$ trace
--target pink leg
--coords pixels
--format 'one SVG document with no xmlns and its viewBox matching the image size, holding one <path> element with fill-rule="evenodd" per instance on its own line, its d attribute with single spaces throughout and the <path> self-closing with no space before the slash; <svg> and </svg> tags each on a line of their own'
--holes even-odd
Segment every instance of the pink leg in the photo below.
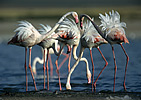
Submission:
<svg viewBox="0 0 141 100">
<path fill-rule="evenodd" d="M 56 61 L 55 60 L 56 68 L 57 68 L 56 73 L 58 74 L 59 84 L 60 90 L 62 90 L 61 85 L 60 77 L 58 65 L 58 60 L 60 56 L 60 54 L 59 54 Z M 62 51 L 65 45 L 63 45 L 63 47 L 61 48 L 61 52 Z"/>
<path fill-rule="evenodd" d="M 24 64 L 25 70 L 26 82 L 26 91 L 28 91 L 28 83 L 27 70 L 26 60 L 27 58 L 27 48 L 25 48 L 25 66 Z"/>
<path fill-rule="evenodd" d="M 46 50 L 44 49 L 43 59 L 44 59 L 43 67 L 44 73 L 44 90 L 45 88 L 45 68 L 46 70 L 45 65 L 45 57 L 46 55 L 45 54 Z"/>
<path fill-rule="evenodd" d="M 70 66 L 71 56 L 72 48 L 71 48 L 69 56 L 68 68 L 68 72 L 70 72 Z"/>
<path fill-rule="evenodd" d="M 59 66 L 58 68 L 60 69 L 61 67 L 65 62 L 68 58 L 70 56 L 68 54 L 62 53 L 65 57 L 66 56 Z"/>
<path fill-rule="evenodd" d="M 33 81 L 34 82 L 35 90 L 37 90 L 35 81 L 33 73 L 31 67 L 31 48 L 29 48 L 29 69 L 30 69 Z"/>
<path fill-rule="evenodd" d="M 114 48 L 111 44 L 112 48 L 113 55 L 115 68 L 114 79 L 114 83 L 113 92 L 115 92 L 115 85 L 116 75 L 117 67 L 115 57 Z"/>
<path fill-rule="evenodd" d="M 49 76 L 48 67 L 48 63 L 49 53 L 49 49 L 47 49 L 47 62 L 46 66 L 47 70 L 47 90 L 49 90 Z"/>
<path fill-rule="evenodd" d="M 124 80 L 124 89 L 126 92 L 126 87 L 125 83 L 126 77 L 126 73 L 129 60 L 129 58 L 122 44 L 120 44 L 125 54 L 127 59 L 125 60 L 127 60 L 126 63 L 125 71 Z"/>
<path fill-rule="evenodd" d="M 49 59 L 50 65 L 50 75 L 53 76 L 53 67 L 51 57 L 50 53 L 49 55 Z"/>
<path fill-rule="evenodd" d="M 99 74 L 94 83 L 94 87 L 96 88 L 96 83 L 99 77 L 108 64 L 108 63 L 104 56 L 99 48 L 97 48 L 102 56 L 103 60 L 104 58 L 105 64 L 105 65 Z"/>
<path fill-rule="evenodd" d="M 92 69 L 93 72 L 92 77 L 92 91 L 93 93 L 93 88 L 94 76 L 94 66 L 92 54 L 92 50 L 90 48 L 90 53 L 92 65 L 93 66 Z"/>
</svg>

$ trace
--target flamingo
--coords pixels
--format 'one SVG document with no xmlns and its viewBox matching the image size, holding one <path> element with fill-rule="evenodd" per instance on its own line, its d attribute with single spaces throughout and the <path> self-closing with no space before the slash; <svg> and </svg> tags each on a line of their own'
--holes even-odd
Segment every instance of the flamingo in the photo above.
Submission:
<svg viewBox="0 0 141 100">
<path fill-rule="evenodd" d="M 47 67 L 47 88 L 49 91 L 49 78 L 48 69 L 48 65 L 49 51 L 51 51 L 52 49 L 53 53 L 55 53 L 57 56 L 61 53 L 60 48 L 60 47 L 58 43 L 58 40 L 52 39 L 53 36 L 54 38 L 56 34 L 55 33 L 54 31 L 50 36 L 42 40 L 38 45 L 42 47 L 44 49 L 43 53 L 44 51 L 43 58 L 43 62 L 44 76 L 44 90 L 45 88 L 45 70 Z M 51 30 L 51 27 L 48 25 L 44 26 L 46 25 L 41 24 L 42 28 L 40 29 L 39 30 L 40 33 L 42 34 L 46 33 Z M 47 54 L 47 63 L 46 68 L 45 68 L 46 54 Z M 68 58 L 68 56 L 65 57 Z M 58 51 L 59 48 L 59 53 Z M 47 53 L 46 52 L 47 50 Z"/>
<path fill-rule="evenodd" d="M 63 22 L 62 20 L 61 26 L 60 24 L 58 31 L 59 29 L 60 34 L 59 32 L 59 37 L 57 39 L 62 42 L 69 45 L 71 48 L 70 52 L 71 50 L 72 52 L 72 46 L 73 48 L 73 57 L 76 61 L 78 58 L 76 54 L 76 51 L 79 44 L 80 38 L 80 34 L 81 36 L 80 32 L 79 28 L 78 28 L 76 23 L 73 21 L 75 20 L 69 19 L 66 18 Z M 90 72 L 88 63 L 87 59 L 83 57 L 83 58 L 80 59 L 80 61 L 84 61 L 86 64 L 87 75 L 88 83 L 91 83 L 91 72 Z M 70 59 L 69 60 L 70 62 Z"/>
<path fill-rule="evenodd" d="M 119 44 L 121 47 L 126 57 L 126 61 L 125 72 L 123 86 L 124 86 L 124 90 L 126 91 L 126 87 L 125 83 L 126 77 L 127 68 L 129 60 L 129 57 L 126 52 L 122 44 L 123 43 L 129 43 L 129 42 L 125 34 L 124 26 L 125 27 L 126 27 L 126 23 L 122 22 L 120 22 L 120 15 L 116 10 L 115 13 L 113 9 L 112 12 L 109 12 L 109 16 L 106 12 L 105 15 L 105 16 L 101 14 L 100 14 L 99 18 L 101 19 L 101 24 L 100 26 L 102 27 L 102 31 L 101 31 L 97 25 L 91 20 L 91 21 L 93 25 L 101 36 L 111 45 L 112 49 L 113 56 L 114 60 L 115 69 L 114 78 L 114 83 L 113 90 L 115 93 L 115 83 L 116 75 L 117 67 L 115 57 L 114 49 L 113 45 L 115 44 Z M 102 32 L 103 30 L 104 31 L 104 35 Z"/>
<path fill-rule="evenodd" d="M 106 64 L 105 65 L 103 69 L 104 71 L 105 67 L 109 64 L 108 63 L 102 53 L 100 49 L 99 50 L 99 46 L 102 44 L 106 44 L 108 42 L 100 36 L 96 30 L 97 29 L 94 29 L 91 23 L 92 22 L 86 21 L 88 22 L 84 24 L 84 28 L 83 26 L 82 23 L 83 25 L 84 16 L 80 15 L 83 17 L 80 17 L 80 21 L 81 25 L 80 26 L 83 32 L 83 34 L 80 39 L 81 43 L 80 54 L 79 52 L 79 57 L 73 66 L 68 76 L 66 85 L 66 89 L 71 89 L 71 86 L 69 80 L 70 82 L 70 78 L 72 73 L 76 67 L 80 60 L 83 55 L 83 53 L 85 48 L 89 48 L 91 57 L 92 64 L 93 68 L 91 69 L 93 69 L 92 80 L 92 90 L 93 92 L 93 88 L 94 72 L 94 66 L 92 54 L 92 48 L 97 48 L 100 53 L 105 61 Z M 98 75 L 97 79 L 98 81 L 98 78 L 102 72 Z"/>
<path fill-rule="evenodd" d="M 31 69 L 31 52 L 32 46 L 37 45 L 35 44 L 40 43 L 43 38 L 45 38 L 45 35 L 43 35 L 39 34 L 37 30 L 34 28 L 32 24 L 26 21 L 20 21 L 19 23 L 19 27 L 14 31 L 17 32 L 13 38 L 7 43 L 10 44 L 11 44 L 19 46 L 25 47 L 25 63 L 24 68 L 25 66 L 26 81 L 26 91 L 28 91 L 28 85 L 27 80 L 28 82 L 27 71 L 27 67 L 26 63 L 27 55 L 27 48 L 29 48 L 29 68 L 31 73 L 35 88 L 35 90 L 37 90 L 35 81 L 32 70 Z"/>
<path fill-rule="evenodd" d="M 126 27 L 126 23 L 124 22 L 120 22 L 120 14 L 116 11 L 112 10 L 112 12 L 109 12 L 109 16 L 106 12 L 105 15 L 105 16 L 101 14 L 100 14 L 99 18 L 101 19 L 101 24 L 100 26 L 102 27 L 102 31 L 106 32 L 105 33 L 105 39 L 107 39 L 110 44 L 112 48 L 113 55 L 115 68 L 114 80 L 114 84 L 113 91 L 115 91 L 115 83 L 116 75 L 117 67 L 115 57 L 114 49 L 113 44 L 119 44 L 121 47 L 126 57 L 126 65 L 125 70 L 124 81 L 123 86 L 124 84 L 124 89 L 126 92 L 126 87 L 125 82 L 126 78 L 126 74 L 129 58 L 129 57 L 126 52 L 122 44 L 123 42 L 125 43 L 129 43 L 129 42 L 125 34 L 125 32 L 124 28 Z"/>
<path fill-rule="evenodd" d="M 58 42 L 59 41 L 55 40 L 58 36 L 58 33 L 56 33 L 56 34 L 52 32 L 53 33 L 49 36 L 51 37 L 48 37 L 42 40 L 43 41 L 38 44 L 38 45 L 42 46 L 44 48 L 53 48 L 55 54 L 58 56 L 56 62 L 55 62 L 57 70 L 56 71 L 58 75 L 59 83 L 60 90 L 62 90 L 61 85 L 60 77 L 58 63 L 57 64 L 60 54 L 61 54 L 63 49 L 65 45 L 66 44 L 63 44 L 59 42 L 60 44 L 60 49 L 58 53 L 57 48 Z M 77 24 L 79 20 L 78 19 L 78 14 L 75 12 L 69 12 L 63 16 L 57 24 L 59 26 L 61 22 L 62 24 L 62 22 L 68 15 L 72 15 L 72 16 L 75 20 L 75 21 Z M 49 50 L 47 53 L 47 81 L 48 91 L 49 89 L 49 82 L 48 67 L 48 58 Z M 51 38 L 51 41 L 47 43 L 46 42 L 50 40 Z M 44 57 L 45 59 L 45 54 Z M 68 47 L 69 49 L 69 46 Z"/>
<path fill-rule="evenodd" d="M 32 25 L 32 24 L 26 21 L 20 21 L 19 27 L 14 31 L 17 32 L 13 38 L 7 43 L 10 44 L 11 44 L 19 46 L 25 47 L 25 62 L 24 67 L 25 67 L 26 83 L 26 91 L 28 91 L 27 72 L 26 57 L 27 59 L 27 50 L 29 47 L 29 66 L 33 80 L 35 88 L 35 90 L 37 90 L 35 81 L 31 68 L 31 52 L 32 46 L 33 46 L 39 43 L 45 38 L 51 35 L 53 31 L 54 32 L 59 26 L 59 23 L 63 21 L 63 20 L 66 16 L 71 15 L 75 18 L 75 19 L 78 24 L 78 16 L 76 12 L 69 12 L 67 13 L 61 17 L 59 21 L 55 25 L 52 29 L 52 30 L 47 33 L 49 34 L 41 35 Z"/>
<path fill-rule="evenodd" d="M 92 71 L 93 69 L 93 73 L 92 78 L 93 76 L 92 83 L 92 90 L 93 92 L 93 87 L 94 73 L 94 66 L 92 54 L 92 48 L 97 48 L 105 62 L 105 64 L 103 68 L 96 79 L 96 80 L 94 84 L 94 88 L 96 91 L 96 83 L 99 77 L 108 64 L 108 63 L 104 56 L 99 48 L 100 45 L 103 44 L 107 44 L 108 42 L 98 34 L 97 30 L 95 28 L 94 29 L 92 23 L 90 21 L 86 21 L 88 22 L 84 24 L 84 30 L 83 27 L 83 23 L 84 17 L 86 17 L 85 15 L 81 15 L 80 20 L 81 25 L 80 23 L 81 30 L 82 28 L 84 31 L 81 41 L 81 43 L 82 47 L 87 48 L 89 48 L 91 57 L 92 67 L 93 65 Z M 92 20 L 94 20 L 93 18 Z"/>
</svg>

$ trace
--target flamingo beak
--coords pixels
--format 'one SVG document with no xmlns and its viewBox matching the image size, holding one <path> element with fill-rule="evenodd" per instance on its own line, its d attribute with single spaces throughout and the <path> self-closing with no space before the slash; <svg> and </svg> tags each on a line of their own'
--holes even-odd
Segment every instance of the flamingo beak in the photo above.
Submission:
<svg viewBox="0 0 141 100">
<path fill-rule="evenodd" d="M 80 27 L 82 30 L 83 26 L 83 22 L 81 22 Z"/>
<path fill-rule="evenodd" d="M 77 25 L 79 22 L 79 21 L 78 17 L 75 17 L 75 21 Z"/>
<path fill-rule="evenodd" d="M 89 73 L 91 72 L 87 73 L 88 84 L 92 83 L 91 82 L 91 73 Z"/>
<path fill-rule="evenodd" d="M 36 70 L 36 69 L 31 70 L 33 71 L 34 75 L 37 75 Z"/>
<path fill-rule="evenodd" d="M 88 84 L 92 83 L 91 82 L 91 78 L 88 79 Z"/>
</svg>

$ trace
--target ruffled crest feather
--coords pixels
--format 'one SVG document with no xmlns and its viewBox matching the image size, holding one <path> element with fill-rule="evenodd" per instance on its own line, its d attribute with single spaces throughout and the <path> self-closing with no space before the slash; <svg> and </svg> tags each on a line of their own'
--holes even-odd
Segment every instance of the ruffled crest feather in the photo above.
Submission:
<svg viewBox="0 0 141 100">
<path fill-rule="evenodd" d="M 115 28 L 122 28 L 126 27 L 126 23 L 122 22 L 120 22 L 120 14 L 116 11 L 112 10 L 112 12 L 109 12 L 109 16 L 106 12 L 105 15 L 105 16 L 101 14 L 98 15 L 100 15 L 99 18 L 101 19 L 101 23 L 100 27 L 102 27 L 102 31 L 106 31 L 106 35 L 110 33 L 110 29 Z"/>
<path fill-rule="evenodd" d="M 97 31 L 93 26 L 91 22 L 87 20 L 88 21 L 84 23 L 84 27 L 83 30 L 84 28 L 84 33 L 82 37 L 83 39 L 84 37 L 87 42 L 89 41 L 94 43 L 95 37 L 100 36 L 101 37 L 98 33 Z M 91 19 L 94 20 L 94 18 Z"/>
<path fill-rule="evenodd" d="M 76 35 L 80 34 L 80 32 L 77 26 L 77 25 L 73 19 L 71 19 L 65 18 L 64 21 L 63 20 L 60 24 L 59 22 L 60 25 L 58 29 L 58 30 L 61 34 L 62 32 L 66 34 L 67 36 L 71 37 L 78 36 Z"/>
<path fill-rule="evenodd" d="M 39 34 L 48 34 L 48 32 L 52 29 L 51 26 L 47 25 L 40 24 L 41 26 L 41 28 L 37 30 L 41 33 Z M 47 37 L 49 38 L 56 33 L 54 32 L 49 36 Z"/>
<path fill-rule="evenodd" d="M 13 32 L 18 32 L 14 35 L 17 36 L 18 36 L 18 40 L 21 40 L 19 39 L 23 40 L 28 37 L 33 33 L 37 33 L 38 34 L 39 33 L 34 27 L 32 24 L 26 21 L 19 21 L 19 26 L 18 24 L 19 27 Z"/>
</svg>

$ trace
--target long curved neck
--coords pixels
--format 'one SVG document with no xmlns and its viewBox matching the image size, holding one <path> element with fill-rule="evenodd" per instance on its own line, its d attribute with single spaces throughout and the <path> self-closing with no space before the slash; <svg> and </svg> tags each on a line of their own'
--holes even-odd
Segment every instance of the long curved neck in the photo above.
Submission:
<svg viewBox="0 0 141 100">
<path fill-rule="evenodd" d="M 82 14 L 80 17 L 80 24 L 81 30 L 83 26 L 83 21 L 85 16 L 88 20 L 90 20 L 93 25 L 98 32 L 104 39 L 108 41 L 107 38 L 106 39 L 103 33 L 96 24 L 92 21 L 91 17 L 85 14 Z"/>
<path fill-rule="evenodd" d="M 78 58 L 71 69 L 68 75 L 67 82 L 66 84 L 70 84 L 70 79 L 71 75 L 75 68 L 78 64 L 83 55 L 84 48 L 81 48 L 79 53 L 79 57 Z"/>
<path fill-rule="evenodd" d="M 83 57 L 81 57 L 80 60 L 80 61 L 84 61 L 86 64 L 86 68 L 88 72 L 89 70 L 89 65 L 87 59 Z M 76 54 L 77 48 L 79 46 L 74 46 L 73 49 L 73 56 L 76 61 L 78 58 Z M 80 54 L 79 56 L 81 56 L 81 53 Z M 79 51 L 81 52 L 81 50 Z M 82 48 L 81 47 L 81 49 L 82 49 Z"/>
<path fill-rule="evenodd" d="M 57 49 L 58 41 L 55 41 L 52 47 L 54 51 L 55 55 L 57 55 L 58 57 L 59 53 Z"/>
<path fill-rule="evenodd" d="M 74 12 L 69 12 L 67 13 L 60 18 L 60 19 L 55 25 L 48 33 L 43 36 L 43 39 L 51 35 L 59 26 L 62 21 L 69 15 L 73 13 Z"/>
<path fill-rule="evenodd" d="M 45 49 L 41 48 L 42 54 L 42 58 L 41 59 L 38 57 L 35 58 L 32 65 L 32 69 L 35 74 L 36 72 L 36 64 L 37 62 L 41 64 L 43 64 L 44 60 L 43 57 L 44 59 L 44 49 L 45 51 L 45 62 L 46 60 L 47 50 L 48 49 L 44 48 Z"/>
<path fill-rule="evenodd" d="M 64 46 L 64 44 L 60 44 L 60 47 L 59 52 L 57 48 L 59 44 L 58 45 L 58 41 L 56 41 L 53 45 L 52 47 L 54 51 L 55 55 L 59 56 L 62 51 L 62 50 Z"/>
<path fill-rule="evenodd" d="M 76 54 L 76 51 L 78 46 L 73 46 L 73 56 L 76 61 L 78 58 Z"/>
</svg>

